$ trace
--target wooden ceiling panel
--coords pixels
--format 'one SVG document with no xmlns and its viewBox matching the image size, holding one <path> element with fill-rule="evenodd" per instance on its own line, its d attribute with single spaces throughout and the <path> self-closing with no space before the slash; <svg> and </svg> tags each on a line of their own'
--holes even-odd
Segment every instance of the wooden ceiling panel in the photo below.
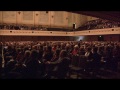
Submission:
<svg viewBox="0 0 120 90">
<path fill-rule="evenodd" d="M 120 22 L 120 11 L 68 11 L 71 12 L 81 14 L 95 17 L 99 18 L 104 19 L 115 21 Z"/>
</svg>

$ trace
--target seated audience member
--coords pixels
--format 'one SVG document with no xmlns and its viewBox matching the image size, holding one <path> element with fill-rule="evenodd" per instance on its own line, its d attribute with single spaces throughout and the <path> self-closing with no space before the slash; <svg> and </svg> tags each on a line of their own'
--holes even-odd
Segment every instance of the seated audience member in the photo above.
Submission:
<svg viewBox="0 0 120 90">
<path fill-rule="evenodd" d="M 27 68 L 25 64 L 23 64 L 20 62 L 18 63 L 16 63 L 14 67 L 11 71 L 10 73 L 17 73 L 21 75 L 18 75 L 22 78 L 27 78 L 27 74 L 26 71 L 27 73 Z"/>
<path fill-rule="evenodd" d="M 47 46 L 47 50 L 46 51 L 43 55 L 43 62 L 50 61 L 51 60 L 53 56 L 52 47 L 51 46 Z"/>
<path fill-rule="evenodd" d="M 57 49 L 54 54 L 52 59 L 49 61 L 53 62 L 59 59 L 60 50 L 58 49 Z"/>
<path fill-rule="evenodd" d="M 28 76 L 28 78 L 36 78 L 37 73 L 39 69 L 40 61 L 38 59 L 38 52 L 36 50 L 32 50 L 31 52 L 29 61 L 26 63 L 27 72 Z"/>
<path fill-rule="evenodd" d="M 58 48 L 54 53 L 53 57 L 52 58 L 50 61 L 51 62 L 56 62 L 59 58 L 60 50 Z M 53 69 L 54 67 L 54 65 L 47 65 L 45 66 L 46 72 L 47 72 Z"/>
<path fill-rule="evenodd" d="M 13 70 L 16 64 L 17 64 L 16 60 L 12 59 L 11 60 L 6 63 L 8 64 L 6 64 L 4 69 L 5 73 L 6 74 L 12 71 L 12 68 Z"/>
<path fill-rule="evenodd" d="M 103 48 L 102 46 L 98 48 L 98 52 L 101 56 L 102 58 L 104 55 L 104 46 Z"/>
<path fill-rule="evenodd" d="M 24 54 L 21 48 L 18 48 L 17 51 L 16 61 L 19 62 L 23 59 Z"/>
<path fill-rule="evenodd" d="M 85 60 L 85 72 L 90 72 L 92 71 L 94 76 L 94 71 L 98 72 L 99 68 L 103 67 L 101 69 L 114 71 L 116 72 L 118 68 L 118 64 L 120 63 L 120 54 L 119 56 L 120 50 L 120 42 L 104 41 L 106 42 L 95 41 L 87 42 L 89 41 L 84 41 L 80 42 L 72 41 L 71 42 L 67 41 L 60 41 L 56 42 L 48 41 L 44 42 L 40 41 L 7 41 L 9 42 L 4 42 L 1 44 L 0 42 L 0 50 L 1 48 L 0 55 L 0 64 L 2 71 L 2 78 L 16 78 L 14 79 L 21 78 L 45 78 L 42 76 L 47 75 L 49 79 L 50 78 L 53 76 L 60 79 L 66 77 L 66 73 L 68 72 L 69 68 L 69 66 L 72 54 L 76 55 L 80 54 L 80 58 L 79 60 L 84 62 Z M 2 67 L 2 59 L 4 59 L 5 60 L 4 67 Z M 54 49 L 52 49 L 52 47 L 54 44 L 56 45 Z M 82 65 L 81 63 L 80 67 Z M 80 51 L 79 49 L 80 46 Z M 2 50 L 3 47 L 3 52 Z M 102 61 L 101 59 L 102 56 Z M 87 58 L 87 63 L 86 61 Z M 77 46 L 77 50 L 76 48 Z"/>
<path fill-rule="evenodd" d="M 38 57 L 41 62 L 42 62 L 43 52 L 44 52 L 43 49 L 43 45 L 40 45 L 39 49 L 39 53 Z"/>
<path fill-rule="evenodd" d="M 74 48 L 73 52 L 72 50 L 72 55 L 79 55 L 79 49 L 78 45 L 75 45 Z"/>
<path fill-rule="evenodd" d="M 24 64 L 25 64 L 29 61 L 30 57 L 30 53 L 32 53 L 28 50 L 26 50 L 23 58 L 21 62 Z"/>
<path fill-rule="evenodd" d="M 91 51 L 91 48 L 89 46 L 86 51 L 85 56 L 87 60 L 87 61 L 91 61 L 92 59 L 92 55 L 93 55 Z"/>
<path fill-rule="evenodd" d="M 67 56 L 67 52 L 64 50 L 63 50 L 60 52 L 59 59 L 54 62 L 49 62 L 51 61 L 46 62 L 46 64 L 53 65 L 56 67 L 52 70 L 54 71 L 49 71 L 48 76 L 50 75 L 51 77 L 52 74 L 56 76 L 58 78 L 65 78 L 66 75 L 69 69 L 70 60 Z"/>
<path fill-rule="evenodd" d="M 96 47 L 95 46 L 92 50 L 92 54 L 93 52 L 92 57 L 92 61 L 91 65 L 92 69 L 96 70 L 100 68 L 101 57 L 97 52 L 98 48 Z"/>
<path fill-rule="evenodd" d="M 84 47 L 81 46 L 80 49 L 80 55 L 85 55 L 85 52 Z"/>
</svg>

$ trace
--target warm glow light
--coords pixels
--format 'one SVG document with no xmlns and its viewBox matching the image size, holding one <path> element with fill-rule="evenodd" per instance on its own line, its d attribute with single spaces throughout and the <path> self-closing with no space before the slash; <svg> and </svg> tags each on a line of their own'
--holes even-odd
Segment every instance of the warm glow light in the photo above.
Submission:
<svg viewBox="0 0 120 90">
<path fill-rule="evenodd" d="M 84 37 L 86 36 L 78 36 L 77 39 L 77 41 L 84 40 Z"/>
</svg>

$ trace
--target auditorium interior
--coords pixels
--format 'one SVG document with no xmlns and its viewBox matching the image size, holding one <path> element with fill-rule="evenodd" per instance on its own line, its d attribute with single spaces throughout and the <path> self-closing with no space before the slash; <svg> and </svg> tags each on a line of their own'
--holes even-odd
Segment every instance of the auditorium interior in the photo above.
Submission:
<svg viewBox="0 0 120 90">
<path fill-rule="evenodd" d="M 0 75 L 1 79 L 120 79 L 120 11 L 0 11 Z"/>
</svg>

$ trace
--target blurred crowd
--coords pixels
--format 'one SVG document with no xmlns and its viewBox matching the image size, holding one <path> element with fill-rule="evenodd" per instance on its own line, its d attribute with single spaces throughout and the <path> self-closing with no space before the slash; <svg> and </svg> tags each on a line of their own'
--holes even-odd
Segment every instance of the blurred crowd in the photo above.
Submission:
<svg viewBox="0 0 120 90">
<path fill-rule="evenodd" d="M 98 29 L 111 28 L 120 27 L 120 22 L 118 22 L 107 20 L 101 19 L 97 19 L 95 20 L 89 21 L 83 25 L 76 29 L 74 30 L 87 30 Z M 0 29 L 4 30 L 8 29 L 6 30 L 40 30 L 47 31 L 45 30 L 49 31 L 53 31 L 51 30 L 56 31 L 67 31 L 65 30 L 69 31 L 72 31 L 72 29 L 57 28 L 49 28 L 51 27 L 47 28 L 40 25 L 28 25 L 22 24 L 24 25 L 16 24 L 7 24 L 3 23 L 5 24 L 0 24 Z"/>
<path fill-rule="evenodd" d="M 111 28 L 120 27 L 120 22 L 118 22 L 107 20 L 101 19 L 99 19 L 95 20 L 89 21 L 77 29 L 80 30 L 85 30 L 98 29 Z"/>
<path fill-rule="evenodd" d="M 0 29 L 5 30 L 45 30 L 43 31 L 47 30 L 47 28 L 40 25 L 35 25 L 37 26 L 31 25 L 26 25 L 12 24 L 0 24 Z"/>
<path fill-rule="evenodd" d="M 4 68 L 3 66 L 2 74 L 2 78 L 6 79 L 7 78 L 44 78 L 46 75 L 48 79 L 50 76 L 54 75 L 58 78 L 64 78 L 67 72 L 69 72 L 69 65 L 71 65 L 71 62 L 75 62 L 73 60 L 73 56 L 76 56 L 85 57 L 85 60 L 87 68 L 84 69 L 92 68 L 95 69 L 102 68 L 106 68 L 110 69 L 114 71 L 117 71 L 118 67 L 118 63 L 120 62 L 120 42 L 101 42 L 95 41 L 91 42 L 83 41 L 75 42 L 71 41 L 67 42 L 60 42 L 48 41 L 44 42 L 40 41 L 35 42 L 33 41 L 21 41 L 17 42 L 7 42 L 1 43 L 0 48 L 3 48 Z"/>
</svg>

